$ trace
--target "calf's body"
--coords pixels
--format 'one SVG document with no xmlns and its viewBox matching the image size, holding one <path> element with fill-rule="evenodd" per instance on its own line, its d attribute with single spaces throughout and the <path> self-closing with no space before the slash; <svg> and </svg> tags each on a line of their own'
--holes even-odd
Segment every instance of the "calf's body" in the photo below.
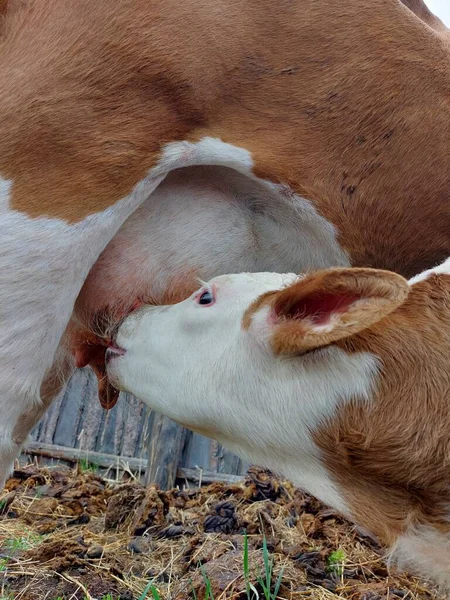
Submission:
<svg viewBox="0 0 450 600">
<path fill-rule="evenodd" d="M 115 384 L 136 394 L 152 407 L 191 428 L 215 438 L 246 459 L 282 473 L 378 537 L 399 562 L 435 579 L 441 585 L 450 586 L 450 487 L 450 425 L 448 407 L 450 384 L 450 260 L 409 282 L 390 272 L 365 269 L 331 269 L 306 275 L 246 274 L 217 277 L 183 302 L 169 307 L 144 307 L 128 317 L 119 329 L 115 345 L 107 351 L 109 376 Z"/>
</svg>

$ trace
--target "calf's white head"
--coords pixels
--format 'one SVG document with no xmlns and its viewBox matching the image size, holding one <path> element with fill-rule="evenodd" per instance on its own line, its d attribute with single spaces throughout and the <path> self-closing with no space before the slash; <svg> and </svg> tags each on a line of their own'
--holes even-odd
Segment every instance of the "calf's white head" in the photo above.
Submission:
<svg viewBox="0 0 450 600">
<path fill-rule="evenodd" d="M 320 452 L 313 440 L 314 431 L 334 415 L 340 404 L 355 397 L 368 398 L 378 366 L 376 357 L 367 352 L 348 353 L 332 343 L 353 335 L 376 322 L 395 309 L 406 298 L 408 287 L 404 279 L 392 273 L 360 269 L 331 269 L 303 277 L 292 274 L 259 273 L 220 276 L 207 283 L 185 301 L 171 306 L 142 308 L 128 317 L 120 328 L 116 339 L 117 349 L 111 348 L 107 354 L 109 378 L 113 384 L 134 394 L 153 408 L 194 430 L 214 438 L 249 460 L 280 470 L 319 497 L 345 512 L 345 504 L 320 460 Z"/>
</svg>

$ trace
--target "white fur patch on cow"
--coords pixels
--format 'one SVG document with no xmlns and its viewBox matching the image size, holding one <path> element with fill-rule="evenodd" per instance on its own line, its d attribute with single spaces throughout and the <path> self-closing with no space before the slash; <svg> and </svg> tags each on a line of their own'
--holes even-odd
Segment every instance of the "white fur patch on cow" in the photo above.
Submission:
<svg viewBox="0 0 450 600">
<path fill-rule="evenodd" d="M 1 181 L 0 198 L 0 389 L 0 489 L 3 484 L 12 460 L 19 448 L 12 438 L 12 433 L 17 422 L 36 402 L 40 402 L 39 394 L 42 381 L 54 362 L 56 351 L 70 318 L 76 298 L 90 269 L 106 245 L 126 219 L 160 182 L 161 178 L 148 178 L 138 184 L 131 194 L 103 212 L 89 216 L 77 224 L 69 224 L 62 220 L 51 218 L 33 218 L 9 208 L 9 198 L 10 182 Z"/>
<path fill-rule="evenodd" d="M 226 143 L 217 138 L 206 137 L 195 143 L 186 141 L 169 143 L 163 149 L 161 159 L 158 164 L 151 172 L 155 175 L 164 174 L 176 168 L 187 167 L 195 165 L 215 165 L 229 167 L 243 173 L 250 173 L 253 166 L 253 161 L 250 153 L 248 150 Z"/>
<path fill-rule="evenodd" d="M 8 373 L 14 380 L 8 383 L 14 388 L 18 386 L 35 396 L 45 373 L 51 366 L 58 343 L 70 317 L 75 299 L 89 270 L 107 243 L 130 213 L 152 192 L 160 180 L 148 179 L 138 184 L 130 195 L 101 213 L 91 215 L 77 224 L 68 224 L 62 220 L 50 218 L 31 218 L 17 211 L 7 209 L 0 212 L 0 304 L 1 308 L 0 329 L 0 362 L 2 366 L 1 384 Z"/>
<path fill-rule="evenodd" d="M 410 285 L 414 285 L 429 278 L 430 276 L 435 275 L 450 275 L 450 257 L 448 259 L 436 267 L 425 271 L 410 279 L 409 282 Z"/>
<path fill-rule="evenodd" d="M 287 229 L 296 226 L 299 233 L 297 243 L 291 244 L 292 254 L 297 252 L 297 256 L 304 256 L 304 260 L 298 264 L 297 271 L 305 267 L 309 269 L 330 266 L 346 266 L 350 264 L 349 257 L 337 242 L 337 233 L 335 227 L 319 214 L 311 202 L 292 192 L 289 187 L 257 178 L 252 172 L 254 164 L 251 154 L 248 150 L 224 142 L 218 138 L 206 137 L 195 143 L 184 141 L 167 144 L 163 150 L 161 159 L 156 167 L 152 168 L 152 175 L 164 175 L 171 170 L 198 165 L 225 167 L 248 176 L 248 182 L 235 187 L 235 193 L 239 196 L 246 194 L 251 197 L 249 191 L 253 185 L 253 203 L 255 207 L 266 205 L 266 216 L 276 216 L 281 227 Z M 275 258 L 281 249 L 281 243 L 266 248 Z M 271 222 L 267 218 L 265 226 L 269 231 L 273 228 Z M 318 259 L 322 254 L 327 256 L 324 262 Z M 297 214 L 293 217 L 292 209 L 294 205 Z M 285 253 L 288 244 L 281 250 Z M 288 268 L 288 262 L 281 270 Z M 300 253 L 297 245 L 302 245 Z M 271 269 L 270 265 L 263 268 Z M 276 266 L 273 270 L 280 270 Z M 282 235 L 278 237 L 282 241 Z"/>
<path fill-rule="evenodd" d="M 5 179 L 0 176 L 0 212 L 7 210 L 9 206 L 10 194 L 13 181 Z"/>
</svg>

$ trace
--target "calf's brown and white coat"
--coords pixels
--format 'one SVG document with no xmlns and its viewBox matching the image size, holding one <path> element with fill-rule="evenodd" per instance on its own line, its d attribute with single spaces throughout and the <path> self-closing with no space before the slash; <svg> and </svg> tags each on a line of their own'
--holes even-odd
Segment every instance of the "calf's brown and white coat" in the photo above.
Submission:
<svg viewBox="0 0 450 600">
<path fill-rule="evenodd" d="M 184 302 L 166 307 L 146 307 L 127 317 L 119 330 L 115 344 L 107 353 L 109 375 L 114 384 L 134 393 L 151 406 L 190 428 L 215 438 L 246 459 L 281 472 L 379 538 L 401 564 L 412 567 L 445 586 L 450 587 L 450 422 L 449 411 L 450 371 L 450 260 L 409 282 L 393 272 L 364 269 L 336 268 L 301 276 L 264 273 L 221 276 L 212 280 Z"/>
</svg>

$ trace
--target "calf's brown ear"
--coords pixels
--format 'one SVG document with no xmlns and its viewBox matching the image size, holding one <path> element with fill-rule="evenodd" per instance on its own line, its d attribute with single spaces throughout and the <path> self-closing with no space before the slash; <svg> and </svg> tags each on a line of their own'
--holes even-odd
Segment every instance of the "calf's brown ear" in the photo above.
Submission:
<svg viewBox="0 0 450 600">
<path fill-rule="evenodd" d="M 270 305 L 270 320 L 272 324 L 271 344 L 275 353 L 285 355 L 296 354 L 321 347 L 355 334 L 371 326 L 392 312 L 406 300 L 409 290 L 409 285 L 403 277 L 388 271 L 369 269 L 336 268 L 313 273 L 289 287 L 273 294 L 267 298 Z"/>
</svg>

